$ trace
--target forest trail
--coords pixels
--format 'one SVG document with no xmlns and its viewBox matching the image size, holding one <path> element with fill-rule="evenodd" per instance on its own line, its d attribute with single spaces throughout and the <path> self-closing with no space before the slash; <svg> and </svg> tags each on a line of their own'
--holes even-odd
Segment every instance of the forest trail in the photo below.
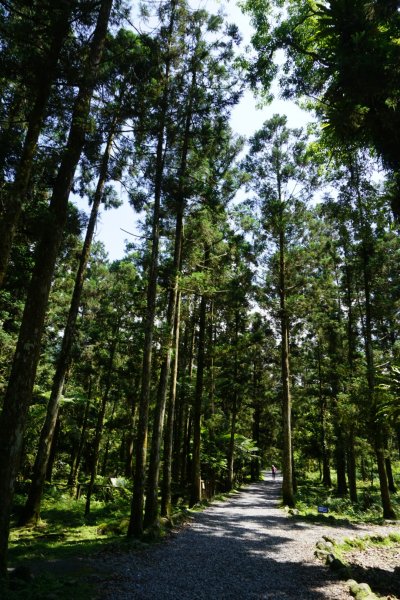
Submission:
<svg viewBox="0 0 400 600">
<path fill-rule="evenodd" d="M 338 539 L 366 534 L 377 527 L 365 526 L 341 526 L 304 522 L 289 517 L 277 507 L 280 495 L 280 477 L 273 482 L 269 474 L 265 481 L 253 484 L 225 502 L 218 502 L 197 515 L 191 524 L 168 541 L 143 552 L 137 552 L 126 555 L 104 557 L 104 571 L 108 573 L 102 582 L 99 598 L 111 600 L 155 600 L 287 600 L 291 599 L 302 600 L 344 599 L 351 598 L 346 583 L 337 580 L 333 572 L 314 557 L 315 544 L 324 534 Z"/>
</svg>

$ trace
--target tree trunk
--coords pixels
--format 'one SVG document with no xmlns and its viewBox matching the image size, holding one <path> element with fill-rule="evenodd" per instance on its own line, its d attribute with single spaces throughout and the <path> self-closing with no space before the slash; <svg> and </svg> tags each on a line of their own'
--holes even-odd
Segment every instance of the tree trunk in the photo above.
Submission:
<svg viewBox="0 0 400 600">
<path fill-rule="evenodd" d="M 133 456 L 134 448 L 134 427 L 136 410 L 137 404 L 136 399 L 132 396 L 130 403 L 130 428 L 129 433 L 126 439 L 124 439 L 125 450 L 124 454 L 125 458 L 125 468 L 124 472 L 126 477 L 132 477 L 133 472 L 132 467 Z"/>
<path fill-rule="evenodd" d="M 191 417 L 189 409 L 188 384 L 191 384 L 193 372 L 193 364 L 195 333 L 195 311 L 193 311 L 191 316 L 186 323 L 182 355 L 182 365 L 181 367 L 183 383 L 178 396 L 178 415 L 177 426 L 175 430 L 173 456 L 173 479 L 179 482 L 181 486 L 185 486 L 188 480 L 188 462 L 189 450 L 190 428 L 188 424 Z"/>
<path fill-rule="evenodd" d="M 50 451 L 49 459 L 47 465 L 46 474 L 45 478 L 47 482 L 51 482 L 52 478 L 53 470 L 57 449 L 58 440 L 61 429 L 61 423 L 58 417 L 56 424 L 54 434 L 52 440 Z"/>
<path fill-rule="evenodd" d="M 386 457 L 385 460 L 385 464 L 388 481 L 388 487 L 390 492 L 395 494 L 397 490 L 395 484 L 392 469 L 390 457 Z"/>
<path fill-rule="evenodd" d="M 90 407 L 92 386 L 92 380 L 90 379 L 87 399 L 85 405 L 84 413 L 82 421 L 79 443 L 77 451 L 73 461 L 71 465 L 71 468 L 68 480 L 68 485 L 71 489 L 73 494 L 76 489 L 77 482 L 80 464 L 83 450 L 86 439 L 87 427 L 89 411 Z"/>
<path fill-rule="evenodd" d="M 346 496 L 348 491 L 347 487 L 346 474 L 346 453 L 345 440 L 340 423 L 336 423 L 334 428 L 335 432 L 335 453 L 336 463 L 337 481 L 337 485 L 336 494 L 340 497 Z"/>
<path fill-rule="evenodd" d="M 359 190 L 359 186 L 357 186 L 358 206 L 362 228 L 362 248 L 363 270 L 363 279 L 365 299 L 365 354 L 367 366 L 367 377 L 369 401 L 369 405 L 371 408 L 371 426 L 373 430 L 374 446 L 377 463 L 381 497 L 383 512 L 383 517 L 387 519 L 396 519 L 396 514 L 391 503 L 386 470 L 383 428 L 380 422 L 376 420 L 377 414 L 375 387 L 375 369 L 373 353 L 372 330 L 371 280 L 372 276 L 370 259 L 371 253 L 371 245 L 372 233 L 364 212 L 363 202 Z"/>
<path fill-rule="evenodd" d="M 230 439 L 229 439 L 227 467 L 228 475 L 227 487 L 228 491 L 232 490 L 234 486 L 234 461 L 235 439 L 236 428 L 237 412 L 237 399 L 235 393 L 234 403 L 231 416 Z"/>
<path fill-rule="evenodd" d="M 239 315 L 237 309 L 235 312 L 235 326 L 234 349 L 234 361 L 233 386 L 233 402 L 231 420 L 230 438 L 229 442 L 227 459 L 228 481 L 228 491 L 232 490 L 234 485 L 234 462 L 235 440 L 237 415 L 239 407 L 238 404 L 238 347 Z"/>
<path fill-rule="evenodd" d="M 295 506 L 293 486 L 292 449 L 291 406 L 290 379 L 289 350 L 289 325 L 286 305 L 285 242 L 284 232 L 281 230 L 279 238 L 279 269 L 280 287 L 279 291 L 280 299 L 281 321 L 281 370 L 283 402 L 283 457 L 282 472 L 283 476 L 282 493 L 283 503 L 291 508 Z"/>
<path fill-rule="evenodd" d="M 143 363 L 142 368 L 142 384 L 138 412 L 138 424 L 136 444 L 134 481 L 130 519 L 128 529 L 128 537 L 139 537 L 143 534 L 144 518 L 143 510 L 144 508 L 148 431 L 149 408 L 151 388 L 153 336 L 156 306 L 158 267 L 160 228 L 161 197 L 164 168 L 165 154 L 164 140 L 165 136 L 166 116 L 169 104 L 169 81 L 171 62 L 170 55 L 165 64 L 165 78 L 159 126 L 156 155 L 154 202 L 152 224 L 152 248 L 148 279 L 146 317 L 145 317 Z M 169 27 L 169 43 L 171 43 L 175 20 L 175 1 L 171 6 L 171 13 Z"/>
<path fill-rule="evenodd" d="M 110 394 L 114 359 L 118 341 L 118 336 L 119 324 L 118 322 L 113 333 L 112 344 L 109 357 L 105 381 L 105 387 L 101 403 L 97 421 L 94 441 L 92 445 L 93 458 L 92 461 L 90 481 L 88 485 L 84 515 L 89 516 L 90 510 L 91 498 L 96 477 L 99 460 L 101 439 L 102 437 L 105 413 Z"/>
<path fill-rule="evenodd" d="M 76 277 L 66 326 L 64 332 L 60 354 L 57 361 L 56 372 L 54 378 L 45 421 L 41 433 L 38 450 L 33 471 L 32 480 L 21 523 L 36 523 L 40 516 L 40 509 L 50 448 L 57 419 L 67 371 L 70 363 L 73 344 L 75 336 L 76 324 L 84 282 L 86 269 L 90 254 L 90 250 L 104 189 L 108 175 L 108 166 L 115 130 L 116 120 L 114 119 L 103 156 L 96 191 L 94 197 L 90 216 Z"/>
<path fill-rule="evenodd" d="M 175 414 L 175 405 L 177 385 L 179 354 L 180 311 L 180 295 L 178 292 L 177 307 L 175 320 L 174 335 L 175 343 L 174 354 L 173 374 L 170 389 L 170 393 L 167 422 L 164 445 L 163 479 L 162 484 L 161 515 L 166 517 L 170 517 L 171 509 L 172 458 L 174 432 Z"/>
<path fill-rule="evenodd" d="M 322 465 L 322 482 L 325 487 L 331 488 L 332 486 L 329 458 L 329 451 L 326 436 L 326 401 L 323 395 L 322 386 L 321 357 L 320 346 L 318 343 L 318 366 L 319 388 L 319 402 L 320 408 L 321 430 L 321 443 Z"/>
<path fill-rule="evenodd" d="M 350 432 L 348 437 L 347 452 L 347 459 L 348 475 L 350 498 L 351 502 L 356 503 L 358 499 L 357 494 L 357 486 L 356 467 L 356 463 L 354 433 L 354 427 L 350 426 Z"/>
<path fill-rule="evenodd" d="M 90 104 L 107 31 L 112 0 L 102 0 L 85 71 L 84 83 L 80 87 L 73 111 L 71 128 L 54 187 L 49 209 L 49 222 L 37 249 L 35 265 L 29 288 L 9 381 L 0 418 L 0 574 L 6 572 L 9 528 L 9 518 L 14 492 L 14 484 L 19 464 L 28 408 L 31 398 L 39 356 L 45 316 L 54 269 L 67 217 L 68 201 L 73 179 L 85 139 L 85 129 L 90 109 Z"/>
<path fill-rule="evenodd" d="M 144 528 L 154 525 L 158 518 L 159 509 L 158 502 L 158 492 L 161 444 L 163 435 L 164 419 L 171 360 L 173 346 L 176 310 L 178 298 L 178 280 L 181 267 L 183 235 L 183 221 L 185 204 L 184 189 L 186 176 L 190 134 L 193 111 L 194 92 L 196 85 L 196 72 L 193 68 L 186 113 L 185 124 L 178 176 L 177 203 L 174 250 L 171 287 L 169 294 L 166 322 L 166 334 L 162 344 L 165 349 L 165 355 L 162 363 L 154 419 L 152 440 L 148 476 L 144 523 Z"/>
<path fill-rule="evenodd" d="M 253 384 L 252 388 L 253 406 L 252 429 L 252 437 L 258 449 L 260 446 L 260 430 L 261 410 L 260 401 L 258 397 L 259 383 L 261 375 L 260 369 L 258 369 L 256 360 L 253 361 Z M 257 481 L 260 479 L 261 473 L 260 457 L 259 456 L 252 458 L 251 465 L 251 477 L 252 481 Z"/>
<path fill-rule="evenodd" d="M 206 307 L 206 298 L 202 296 L 200 304 L 199 327 L 197 366 L 197 372 L 195 394 L 193 409 L 193 452 L 191 482 L 191 486 L 190 507 L 201 501 L 201 459 L 200 455 L 201 435 L 201 422 L 202 408 L 203 386 L 204 370 L 205 348 Z"/>
<path fill-rule="evenodd" d="M 52 30 L 53 35 L 45 64 L 38 76 L 37 94 L 28 118 L 28 126 L 18 166 L 17 166 L 14 181 L 10 187 L 10 192 L 6 194 L 5 205 L 0 222 L 0 288 L 2 287 L 15 234 L 19 219 L 26 200 L 36 148 L 43 122 L 52 84 L 55 82 L 58 62 L 61 50 L 69 30 L 72 8 L 72 2 L 61 2 L 60 6 L 56 4 L 51 10 L 54 17 L 54 24 Z"/>
</svg>

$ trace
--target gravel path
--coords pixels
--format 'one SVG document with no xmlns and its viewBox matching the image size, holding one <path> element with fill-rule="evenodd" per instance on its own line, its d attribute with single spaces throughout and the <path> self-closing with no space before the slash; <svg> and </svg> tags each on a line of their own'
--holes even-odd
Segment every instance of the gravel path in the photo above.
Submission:
<svg viewBox="0 0 400 600">
<path fill-rule="evenodd" d="M 192 523 L 166 542 L 141 552 L 103 557 L 104 577 L 99 596 L 101 600 L 283 600 L 293 599 L 300 600 L 346 599 L 351 598 L 345 583 L 338 581 L 332 571 L 314 557 L 315 543 L 324 535 L 329 535 L 337 539 L 365 534 L 372 529 L 366 526 L 342 527 L 302 522 L 288 517 L 277 506 L 280 494 L 280 478 L 273 482 L 267 477 L 266 481 L 254 484 L 225 502 L 216 503 L 197 515 Z M 97 568 L 102 567 L 97 561 Z"/>
</svg>

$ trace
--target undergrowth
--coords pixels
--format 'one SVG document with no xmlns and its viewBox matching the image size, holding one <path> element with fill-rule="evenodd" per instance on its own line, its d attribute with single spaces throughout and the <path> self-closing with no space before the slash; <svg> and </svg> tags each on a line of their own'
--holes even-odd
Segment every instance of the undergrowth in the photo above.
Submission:
<svg viewBox="0 0 400 600">
<path fill-rule="evenodd" d="M 379 487 L 365 482 L 360 482 L 358 489 L 358 502 L 352 503 L 348 497 L 338 497 L 335 493 L 335 488 L 326 488 L 318 481 L 310 477 L 299 482 L 296 494 L 296 514 L 300 515 L 310 520 L 320 520 L 324 519 L 333 520 L 341 520 L 357 523 L 373 523 L 378 524 L 383 522 L 381 501 Z M 395 511 L 400 517 L 400 495 L 397 493 L 392 495 L 391 499 Z M 318 506 L 324 506 L 328 511 L 327 513 L 318 513 Z"/>
<path fill-rule="evenodd" d="M 23 506 L 24 496 L 16 496 L 9 546 L 9 565 L 11 569 L 28 568 L 28 578 L 10 575 L 8 585 L 0 580 L 0 599 L 8 600 L 69 600 L 73 591 L 74 600 L 90 600 L 94 598 L 93 585 L 89 585 L 80 574 L 65 576 L 53 572 L 54 564 L 80 557 L 88 557 L 100 552 L 125 552 L 132 549 L 142 550 L 152 543 L 157 543 L 169 535 L 172 528 L 181 525 L 192 517 L 194 513 L 202 510 L 211 503 L 205 500 L 190 509 L 184 499 L 180 498 L 169 519 L 160 518 L 158 525 L 145 531 L 141 540 L 127 538 L 130 509 L 130 494 L 120 494 L 116 491 L 111 499 L 103 500 L 92 500 L 90 514 L 85 518 L 85 496 L 76 501 L 68 492 L 51 487 L 47 490 L 42 502 L 41 519 L 37 525 L 20 527 L 16 525 Z M 220 494 L 213 500 L 223 500 L 230 494 Z M 237 493 L 236 489 L 230 493 Z"/>
</svg>

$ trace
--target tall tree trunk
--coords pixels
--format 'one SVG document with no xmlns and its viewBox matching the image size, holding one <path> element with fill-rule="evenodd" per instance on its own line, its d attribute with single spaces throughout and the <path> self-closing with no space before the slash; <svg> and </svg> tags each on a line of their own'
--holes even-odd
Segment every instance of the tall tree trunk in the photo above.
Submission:
<svg viewBox="0 0 400 600">
<path fill-rule="evenodd" d="M 234 485 L 234 457 L 235 443 L 236 425 L 238 409 L 238 389 L 237 391 L 238 383 L 238 342 L 239 320 L 239 314 L 237 309 L 235 312 L 235 326 L 234 349 L 234 359 L 233 388 L 233 402 L 231 418 L 230 438 L 228 448 L 227 464 L 228 478 L 228 490 L 232 490 Z"/>
<path fill-rule="evenodd" d="M 354 322 L 352 284 L 352 270 L 349 264 L 347 245 L 346 244 L 344 249 L 345 255 L 345 270 L 346 292 L 348 314 L 347 323 L 348 361 L 350 384 L 354 371 L 354 361 L 356 353 L 356 336 Z M 347 457 L 348 475 L 350 499 L 354 503 L 358 501 L 357 486 L 356 457 L 355 448 L 355 427 L 351 423 L 348 437 L 347 452 Z"/>
<path fill-rule="evenodd" d="M 28 126 L 20 158 L 14 180 L 10 187 L 10 191 L 5 196 L 5 205 L 0 221 L 0 288 L 2 287 L 13 242 L 18 222 L 26 200 L 36 148 L 45 115 L 46 108 L 51 90 L 51 86 L 55 83 L 57 69 L 60 53 L 70 27 L 71 14 L 74 2 L 70 1 L 54 5 L 50 14 L 53 18 L 52 36 L 47 57 L 38 76 L 37 94 L 28 118 Z"/>
<path fill-rule="evenodd" d="M 323 395 L 322 382 L 321 357 L 320 345 L 318 343 L 318 367 L 319 389 L 319 405 L 320 409 L 321 431 L 321 442 L 322 464 L 322 482 L 324 486 L 328 488 L 332 487 L 332 483 L 331 476 L 329 458 L 329 451 L 326 436 L 326 400 Z"/>
<path fill-rule="evenodd" d="M 201 465 L 200 456 L 201 434 L 201 424 L 202 406 L 203 388 L 204 370 L 205 348 L 206 307 L 207 304 L 206 299 L 203 295 L 200 304 L 199 327 L 196 384 L 193 411 L 193 454 L 191 480 L 191 486 L 190 505 L 192 506 L 201 501 Z"/>
<path fill-rule="evenodd" d="M 283 476 L 282 493 L 283 503 L 288 506 L 293 507 L 295 506 L 293 483 L 292 452 L 291 404 L 290 381 L 289 348 L 289 325 L 286 304 L 286 276 L 285 253 L 285 236 L 282 230 L 279 236 L 279 271 L 280 287 L 279 292 L 280 300 L 281 322 L 281 370 L 283 402 L 283 457 L 282 472 Z"/>
<path fill-rule="evenodd" d="M 152 229 L 152 248 L 147 293 L 147 304 L 145 320 L 141 392 L 138 409 L 138 420 L 136 444 L 135 459 L 134 484 L 132 499 L 130 520 L 128 530 L 128 537 L 140 537 L 143 532 L 143 516 L 145 485 L 147 449 L 149 407 L 150 401 L 152 365 L 152 350 L 156 303 L 160 226 L 160 211 L 161 185 L 164 157 L 163 147 L 164 125 L 159 137 L 157 152 L 157 176 Z"/>
<path fill-rule="evenodd" d="M 347 459 L 348 475 L 350 498 L 351 502 L 356 503 L 358 499 L 357 492 L 356 464 L 355 447 L 355 441 L 354 426 L 350 426 L 350 430 L 348 438 L 347 449 Z"/>
<path fill-rule="evenodd" d="M 171 506 L 172 462 L 173 446 L 175 415 L 175 405 L 177 384 L 179 357 L 179 343 L 180 321 L 180 294 L 178 293 L 176 316 L 175 317 L 174 338 L 175 340 L 174 353 L 173 374 L 170 388 L 170 392 L 166 430 L 165 434 L 164 449 L 163 476 L 162 486 L 161 515 L 169 518 L 171 511 Z"/>
<path fill-rule="evenodd" d="M 335 435 L 335 456 L 336 462 L 337 484 L 336 493 L 339 497 L 343 497 L 347 495 L 348 491 L 346 477 L 346 450 L 345 437 L 343 434 L 342 428 L 340 423 L 336 422 L 334 427 Z"/>
<path fill-rule="evenodd" d="M 156 523 L 159 511 L 158 500 L 158 492 L 161 444 L 163 435 L 164 419 L 171 360 L 173 345 L 176 309 L 178 298 L 178 280 L 181 267 L 183 235 L 183 222 L 185 202 L 184 189 L 186 182 L 187 160 L 189 149 L 190 132 L 193 113 L 194 92 L 196 87 L 196 70 L 193 68 L 186 112 L 185 124 L 178 176 L 177 204 L 174 251 L 171 282 L 166 319 L 166 334 L 162 345 L 165 350 L 165 355 L 162 363 L 154 419 L 152 441 L 148 474 L 144 522 L 144 527 L 149 527 Z"/>
<path fill-rule="evenodd" d="M 74 106 L 71 128 L 54 187 L 49 209 L 49 222 L 37 249 L 35 265 L 29 288 L 10 376 L 0 419 L 0 574 L 6 572 L 10 513 L 14 492 L 14 484 L 19 464 L 28 408 L 31 398 L 39 356 L 45 316 L 54 269 L 66 222 L 69 196 L 75 172 L 85 140 L 85 131 L 90 109 L 90 103 L 102 54 L 112 4 L 112 0 L 102 0 L 85 70 L 85 75 Z"/>
<path fill-rule="evenodd" d="M 178 397 L 178 413 L 177 426 L 174 433 L 173 464 L 173 479 L 179 482 L 181 486 L 186 485 L 188 472 L 187 467 L 188 463 L 187 458 L 189 453 L 188 430 L 190 431 L 188 424 L 190 418 L 188 390 L 192 379 L 195 336 L 195 311 L 193 311 L 185 326 L 183 349 L 181 353 L 182 359 L 182 364 L 180 368 L 182 375 L 182 383 Z"/>
<path fill-rule="evenodd" d="M 372 233 L 366 218 L 362 199 L 360 193 L 358 181 L 356 187 L 358 206 L 362 228 L 362 249 L 363 271 L 363 278 L 365 301 L 365 354 L 367 366 L 367 377 L 369 401 L 369 405 L 371 408 L 371 427 L 373 431 L 374 445 L 377 463 L 381 497 L 383 512 L 383 517 L 387 519 L 396 519 L 396 514 L 392 505 L 390 497 L 386 468 L 383 427 L 379 419 L 377 420 L 377 413 L 375 387 L 375 369 L 373 353 L 372 330 L 371 280 L 372 275 L 370 259 L 371 253 L 371 243 Z"/>
<path fill-rule="evenodd" d="M 110 394 L 114 359 L 118 341 L 118 337 L 119 323 L 117 323 L 113 335 L 105 380 L 105 387 L 98 415 L 96 426 L 95 437 L 92 446 L 92 450 L 93 454 L 92 458 L 91 473 L 87 491 L 85 509 L 85 516 L 89 515 L 90 512 L 91 498 L 96 477 L 99 460 L 101 439 L 102 437 L 105 413 Z"/>
<path fill-rule="evenodd" d="M 72 495 L 76 489 L 77 482 L 81 458 L 86 438 L 88 419 L 91 400 L 92 394 L 92 380 L 90 377 L 89 382 L 89 386 L 88 393 L 85 405 L 83 417 L 81 427 L 79 442 L 76 454 L 72 462 L 69 476 L 68 481 L 68 485 L 71 489 Z"/>
<path fill-rule="evenodd" d="M 46 474 L 45 478 L 47 482 L 51 482 L 52 478 L 54 464 L 57 451 L 57 447 L 59 435 L 61 430 L 61 422 L 58 417 L 56 424 L 54 434 L 52 440 L 50 451 L 49 458 L 47 465 Z"/>
<path fill-rule="evenodd" d="M 73 344 L 75 336 L 76 325 L 87 265 L 94 233 L 104 189 L 108 176 L 108 165 L 115 131 L 116 119 L 114 119 L 107 141 L 101 164 L 98 182 L 92 205 L 91 212 L 76 277 L 66 326 L 64 332 L 60 354 L 57 361 L 56 372 L 54 378 L 45 421 L 41 433 L 37 455 L 35 461 L 30 489 L 23 513 L 21 523 L 38 522 L 48 460 L 55 424 L 57 419 L 67 371 L 70 363 Z"/>
<path fill-rule="evenodd" d="M 124 472 L 126 477 L 132 477 L 133 472 L 132 467 L 133 456 L 134 448 L 134 427 L 137 404 L 136 398 L 132 395 L 130 402 L 130 426 L 129 433 L 126 439 L 124 439 L 124 444 L 126 448 L 124 453 L 125 459 L 125 468 Z"/>
<path fill-rule="evenodd" d="M 227 487 L 228 491 L 232 490 L 234 486 L 234 461 L 235 439 L 236 430 L 237 412 L 237 395 L 235 392 L 234 397 L 234 401 L 232 409 L 231 419 L 230 434 L 228 449 L 227 466 L 228 479 L 227 483 Z"/>
<path fill-rule="evenodd" d="M 169 106 L 169 82 L 171 63 L 171 56 L 168 56 L 165 67 L 164 86 L 159 126 L 156 155 L 154 202 L 152 222 L 152 245 L 147 288 L 147 301 L 144 332 L 144 345 L 142 371 L 142 383 L 138 411 L 138 423 L 135 456 L 135 464 L 134 481 L 130 519 L 128 529 L 128 537 L 140 537 L 143 532 L 146 470 L 149 410 L 151 387 L 152 365 L 152 352 L 154 325 L 156 309 L 156 304 L 159 250 L 161 201 L 161 196 L 165 157 L 165 150 L 164 143 L 167 111 Z M 176 2 L 172 2 L 169 26 L 169 44 L 171 44 L 176 14 Z"/>
<path fill-rule="evenodd" d="M 386 471 L 388 480 L 388 487 L 390 492 L 395 494 L 397 490 L 395 485 L 392 468 L 390 457 L 386 457 L 385 460 Z"/>
</svg>

